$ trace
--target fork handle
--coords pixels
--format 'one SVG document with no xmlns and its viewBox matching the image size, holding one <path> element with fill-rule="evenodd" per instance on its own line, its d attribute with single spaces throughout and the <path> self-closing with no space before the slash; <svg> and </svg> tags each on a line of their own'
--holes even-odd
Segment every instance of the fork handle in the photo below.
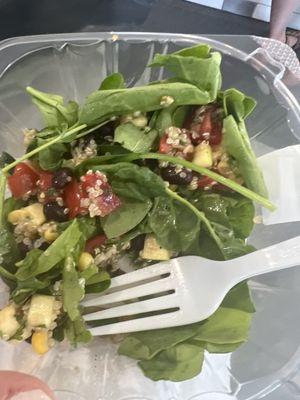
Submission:
<svg viewBox="0 0 300 400">
<path fill-rule="evenodd" d="M 229 278 L 235 280 L 236 283 L 248 278 L 265 273 L 272 272 L 300 265 L 300 235 L 291 239 L 284 241 L 272 246 L 265 248 L 235 259 L 226 261 L 226 265 L 227 273 Z"/>
</svg>

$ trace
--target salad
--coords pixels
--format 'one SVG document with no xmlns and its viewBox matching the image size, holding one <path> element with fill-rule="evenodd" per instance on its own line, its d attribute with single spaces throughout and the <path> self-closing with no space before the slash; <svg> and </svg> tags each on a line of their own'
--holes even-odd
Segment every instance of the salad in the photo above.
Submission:
<svg viewBox="0 0 300 400">
<path fill-rule="evenodd" d="M 91 338 L 88 328 L 113 321 L 93 321 L 86 327 L 82 315 L 86 312 L 80 304 L 85 295 L 104 292 L 109 288 L 111 278 L 176 256 L 197 255 L 216 260 L 225 260 L 238 257 L 255 249 L 246 242 L 253 228 L 255 213 L 254 202 L 273 211 L 273 206 L 267 198 L 267 191 L 247 134 L 245 120 L 255 107 L 255 101 L 234 88 L 221 91 L 221 54 L 202 44 L 170 54 L 156 54 L 149 68 L 164 67 L 170 77 L 144 86 L 127 88 L 120 72 L 107 76 L 98 89 L 91 93 L 80 107 L 75 101 L 65 102 L 60 95 L 45 93 L 28 86 L 27 91 L 40 112 L 44 122 L 44 129 L 24 129 L 25 154 L 17 160 L 5 152 L 1 154 L 0 197 L 0 276 L 10 290 L 9 304 L 0 311 L 0 338 L 13 342 L 28 341 L 36 353 L 44 354 L 58 341 L 68 340 L 72 345 L 89 342 Z M 201 370 L 205 351 L 212 353 L 230 353 L 245 342 L 254 309 L 246 281 L 230 291 L 217 311 L 209 318 L 196 324 L 124 335 L 118 349 L 119 354 L 135 359 L 145 375 L 154 380 L 182 381 L 197 375 Z M 10 193 L 10 197 L 5 196 L 6 188 Z"/>
</svg>

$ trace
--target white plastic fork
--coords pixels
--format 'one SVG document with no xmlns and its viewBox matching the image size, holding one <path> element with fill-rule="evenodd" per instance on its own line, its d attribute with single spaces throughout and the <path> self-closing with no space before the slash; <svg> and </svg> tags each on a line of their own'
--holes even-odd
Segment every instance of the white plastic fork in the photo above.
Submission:
<svg viewBox="0 0 300 400">
<path fill-rule="evenodd" d="M 110 289 L 104 294 L 82 302 L 85 307 L 101 307 L 100 311 L 92 312 L 83 316 L 86 322 L 121 317 L 121 321 L 88 329 L 93 336 L 114 334 L 178 326 L 197 322 L 207 318 L 218 308 L 228 291 L 239 282 L 254 276 L 295 266 L 300 264 L 300 236 L 293 238 L 277 244 L 232 260 L 224 261 L 213 261 L 195 256 L 186 256 L 159 263 L 112 279 Z M 140 314 L 155 312 L 159 315 L 146 316 L 134 319 L 128 319 Z M 140 298 L 154 295 L 156 297 L 145 299 Z M 167 309 L 169 313 L 164 313 Z"/>
</svg>

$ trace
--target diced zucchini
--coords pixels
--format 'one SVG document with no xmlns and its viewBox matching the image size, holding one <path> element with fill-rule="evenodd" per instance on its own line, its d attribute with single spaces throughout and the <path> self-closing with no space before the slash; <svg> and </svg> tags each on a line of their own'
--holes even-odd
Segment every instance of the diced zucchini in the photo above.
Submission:
<svg viewBox="0 0 300 400">
<path fill-rule="evenodd" d="M 196 146 L 192 162 L 197 165 L 201 167 L 208 168 L 210 168 L 213 164 L 212 150 L 210 145 L 205 142 L 203 142 Z"/>
<path fill-rule="evenodd" d="M 27 319 L 29 326 L 34 327 L 42 327 L 49 328 L 53 321 L 55 298 L 56 297 L 44 295 L 34 295 L 31 300 L 30 306 Z"/>
<path fill-rule="evenodd" d="M 0 338 L 7 340 L 14 336 L 17 331 L 20 327 L 20 325 L 17 320 L 15 316 L 16 312 L 15 305 L 11 304 L 0 310 Z"/>
<path fill-rule="evenodd" d="M 162 261 L 165 260 L 169 260 L 171 256 L 171 252 L 168 250 L 164 248 L 159 245 L 156 239 L 153 235 L 147 235 L 145 239 L 144 246 L 144 247 L 140 254 L 141 258 L 149 260 L 158 260 Z"/>
</svg>

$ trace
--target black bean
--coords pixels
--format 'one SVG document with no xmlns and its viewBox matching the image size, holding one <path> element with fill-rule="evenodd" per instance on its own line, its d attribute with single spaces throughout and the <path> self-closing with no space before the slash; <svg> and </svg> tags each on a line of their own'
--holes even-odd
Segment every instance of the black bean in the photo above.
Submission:
<svg viewBox="0 0 300 400">
<path fill-rule="evenodd" d="M 25 243 L 22 242 L 18 244 L 19 252 L 20 250 L 20 254 L 24 259 L 27 253 L 30 249 L 29 248 Z"/>
<path fill-rule="evenodd" d="M 72 179 L 72 170 L 69 168 L 62 168 L 56 171 L 55 171 L 52 179 L 52 183 L 53 187 L 57 189 L 61 189 L 65 187 Z"/>
<path fill-rule="evenodd" d="M 45 216 L 48 221 L 52 221 L 51 220 L 59 222 L 63 222 L 68 220 L 68 216 L 65 212 L 65 207 L 59 205 L 55 202 L 49 202 L 44 205 L 43 209 Z"/>
<path fill-rule="evenodd" d="M 130 248 L 133 250 L 138 252 L 143 249 L 145 240 L 145 236 L 143 233 L 142 235 L 138 235 L 138 236 L 131 240 L 130 244 Z"/>
<path fill-rule="evenodd" d="M 39 249 L 44 251 L 49 247 L 49 243 L 45 242 L 43 242 L 39 247 Z"/>
<path fill-rule="evenodd" d="M 167 181 L 171 184 L 178 185 L 186 185 L 190 183 L 192 181 L 193 177 L 193 172 L 188 170 L 184 168 L 177 172 L 175 167 L 171 166 L 167 166 L 169 167 L 162 168 L 161 171 L 161 175 L 163 179 Z"/>
</svg>

